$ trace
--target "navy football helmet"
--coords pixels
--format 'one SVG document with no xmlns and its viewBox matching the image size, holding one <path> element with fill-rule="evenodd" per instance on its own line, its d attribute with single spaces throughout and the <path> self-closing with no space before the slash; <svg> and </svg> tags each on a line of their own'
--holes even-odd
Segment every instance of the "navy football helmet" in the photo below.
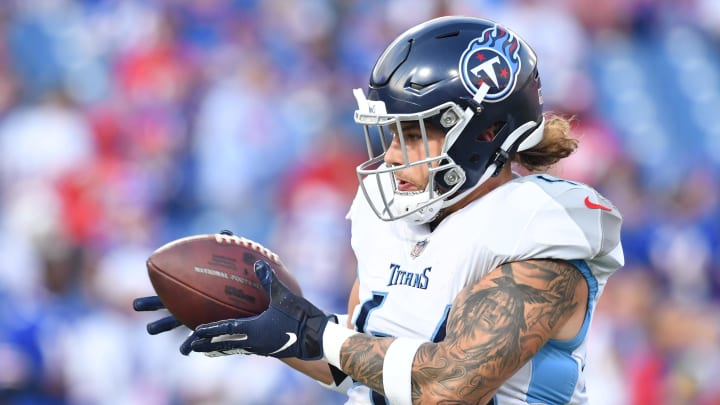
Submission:
<svg viewBox="0 0 720 405">
<path fill-rule="evenodd" d="M 426 223 L 435 218 L 440 210 L 457 202 L 489 178 L 498 174 L 501 168 L 511 160 L 514 153 L 531 148 L 541 141 L 543 130 L 542 97 L 535 53 L 524 41 L 511 31 L 492 21 L 467 17 L 440 17 L 413 27 L 396 38 L 379 57 L 372 71 L 367 95 L 360 89 L 353 90 L 358 103 L 354 121 L 364 127 L 369 156 L 369 160 L 357 167 L 357 172 L 363 192 L 376 214 L 383 220 L 409 219 L 412 223 Z M 441 155 L 410 163 L 404 150 L 405 161 L 403 165 L 387 165 L 382 161 L 394 135 L 398 135 L 403 148 L 402 125 L 410 122 L 418 125 L 424 141 L 427 142 L 426 127 L 430 126 L 443 130 L 445 137 Z M 415 165 L 427 165 L 430 171 L 429 185 L 423 192 L 406 192 L 398 190 L 393 172 Z M 491 140 L 482 136 L 492 127 L 496 134 Z"/>
</svg>

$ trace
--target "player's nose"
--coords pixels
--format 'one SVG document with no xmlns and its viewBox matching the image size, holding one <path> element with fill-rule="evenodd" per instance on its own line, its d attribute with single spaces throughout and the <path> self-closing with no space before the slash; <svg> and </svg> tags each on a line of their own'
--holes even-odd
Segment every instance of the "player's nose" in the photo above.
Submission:
<svg viewBox="0 0 720 405">
<path fill-rule="evenodd" d="M 394 136 L 387 149 L 384 156 L 384 162 L 389 165 L 393 166 L 405 164 L 404 159 L 402 152 L 402 148 L 399 141 L 397 136 Z"/>
</svg>

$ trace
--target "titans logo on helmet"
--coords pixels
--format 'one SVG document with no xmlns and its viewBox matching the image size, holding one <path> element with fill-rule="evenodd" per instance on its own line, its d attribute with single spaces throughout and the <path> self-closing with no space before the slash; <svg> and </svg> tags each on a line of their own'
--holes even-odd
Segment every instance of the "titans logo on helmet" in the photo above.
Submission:
<svg viewBox="0 0 720 405">
<path fill-rule="evenodd" d="M 492 102 L 497 102 L 502 100 L 514 91 L 521 65 L 521 61 L 518 55 L 521 44 L 512 33 L 499 26 L 495 25 L 493 28 L 489 28 L 482 33 L 481 37 L 472 40 L 460 58 L 459 70 L 462 81 L 466 89 L 474 96 L 480 90 L 487 91 L 483 101 Z"/>
</svg>

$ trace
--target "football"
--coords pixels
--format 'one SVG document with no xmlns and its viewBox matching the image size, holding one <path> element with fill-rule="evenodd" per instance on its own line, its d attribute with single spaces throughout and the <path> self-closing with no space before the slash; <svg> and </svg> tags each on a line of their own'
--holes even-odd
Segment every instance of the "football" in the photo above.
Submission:
<svg viewBox="0 0 720 405">
<path fill-rule="evenodd" d="M 146 262 L 148 273 L 152 286 L 165 307 L 181 322 L 192 329 L 201 324 L 227 319 L 253 316 L 263 312 L 269 305 L 269 299 L 254 272 L 254 263 L 258 260 L 262 259 L 268 262 L 281 282 L 296 294 L 301 295 L 301 290 L 296 280 L 282 263 L 277 255 L 256 242 L 225 232 L 217 234 L 205 234 L 186 237 L 170 242 L 154 251 Z"/>
</svg>

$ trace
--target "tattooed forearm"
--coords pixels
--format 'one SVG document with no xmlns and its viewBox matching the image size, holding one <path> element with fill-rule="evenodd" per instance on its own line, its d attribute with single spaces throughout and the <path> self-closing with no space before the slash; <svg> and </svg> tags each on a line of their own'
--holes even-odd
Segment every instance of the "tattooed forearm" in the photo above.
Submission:
<svg viewBox="0 0 720 405">
<path fill-rule="evenodd" d="M 344 343 L 340 359 L 343 370 L 354 379 L 364 384 L 378 393 L 384 393 L 382 373 L 384 357 L 387 350 L 393 340 L 392 338 L 376 338 L 368 335 L 358 334 L 351 337 Z"/>
<path fill-rule="evenodd" d="M 455 300 L 448 320 L 446 340 L 439 344 L 422 345 L 417 354 L 413 370 L 412 394 L 414 402 L 455 403 L 472 403 L 489 400 L 497 388 L 539 350 L 552 335 L 559 323 L 569 318 L 581 302 L 574 296 L 578 284 L 582 282 L 582 276 L 573 266 L 563 261 L 536 260 L 505 264 L 477 284 L 462 291 Z"/>
</svg>

